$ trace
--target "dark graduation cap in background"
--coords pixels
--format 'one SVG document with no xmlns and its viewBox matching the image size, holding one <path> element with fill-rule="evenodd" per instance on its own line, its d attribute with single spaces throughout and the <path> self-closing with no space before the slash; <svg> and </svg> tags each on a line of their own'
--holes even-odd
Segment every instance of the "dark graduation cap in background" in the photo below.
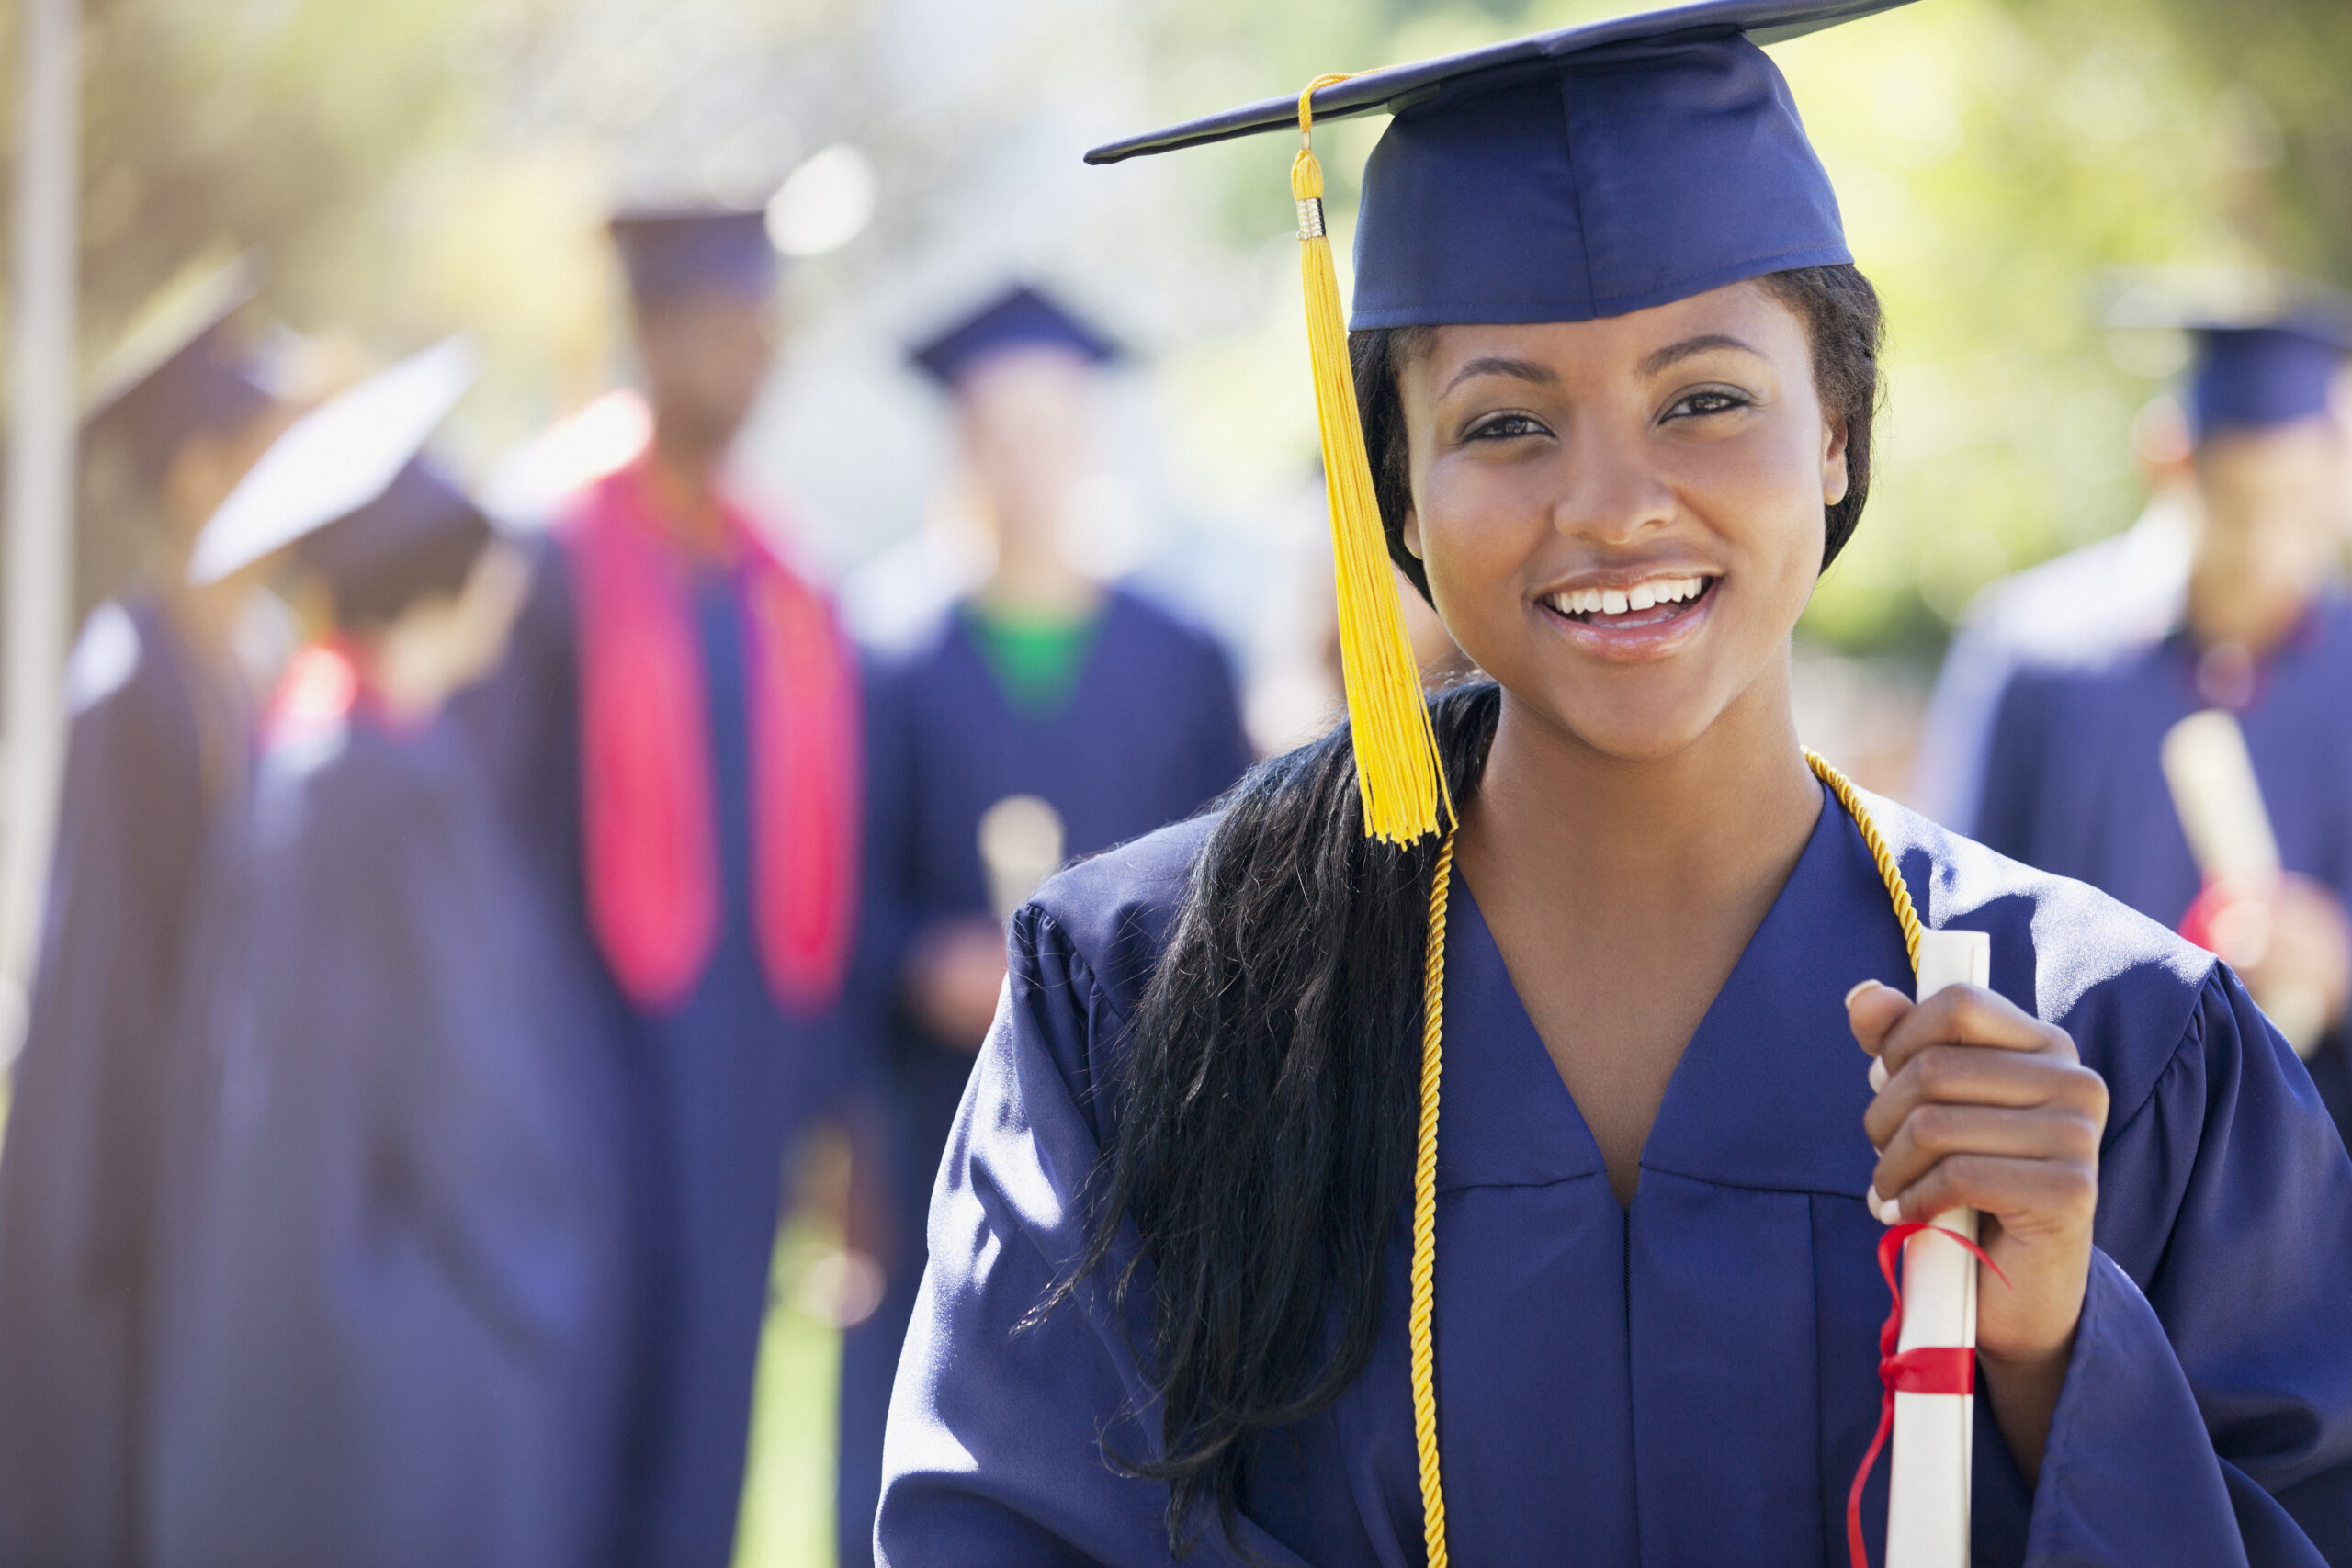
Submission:
<svg viewBox="0 0 2352 1568">
<path fill-rule="evenodd" d="M 2316 282 L 2259 271 L 2175 268 L 2121 272 L 2109 279 L 2113 295 L 2106 316 L 2110 328 L 2171 328 L 2189 334 L 2194 356 L 2182 393 L 2192 434 L 2199 443 L 2230 432 L 2256 433 L 2294 423 L 2327 412 L 2352 350 L 2352 300 Z"/>
<path fill-rule="evenodd" d="M 184 443 L 198 434 L 234 432 L 256 417 L 274 401 L 263 369 L 246 352 L 235 326 L 238 314 L 257 292 L 259 268 L 250 256 L 242 256 L 184 288 L 169 292 L 99 367 L 84 406 L 83 427 L 86 439 L 121 442 L 140 474 L 151 484 L 160 478 Z"/>
<path fill-rule="evenodd" d="M 629 208 L 616 212 L 607 228 L 620 255 L 632 296 L 639 305 L 658 304 L 707 289 L 764 297 L 775 288 L 780 260 L 767 231 L 765 215 L 761 209 L 707 205 Z"/>
<path fill-rule="evenodd" d="M 327 582 L 340 619 L 350 625 L 390 620 L 423 593 L 457 587 L 491 531 L 483 514 L 423 448 L 476 377 L 479 358 L 464 338 L 452 338 L 358 384 L 303 416 L 276 442 L 207 523 L 192 553 L 189 580 L 199 584 L 220 580 L 289 547 Z"/>
<path fill-rule="evenodd" d="M 1414 64 L 1321 80 L 1297 99 L 1272 99 L 1099 147 L 1086 156 L 1096 164 L 1264 132 L 1297 130 L 1303 144 L 1291 167 L 1334 542 L 1342 660 L 1367 833 L 1398 843 L 1417 840 L 1452 816 L 1385 546 L 1355 408 L 1336 281 L 1324 231 L 1321 170 L 1306 141 L 1313 121 L 1385 110 L 1395 116 L 1365 166 L 1356 228 L 1354 327 L 1583 321 L 1647 309 L 1772 272 L 1851 262 L 1836 198 L 1781 73 L 1759 47 L 1895 7 L 1908 0 L 1702 0 L 1693 4 L 1561 29 Z"/>
<path fill-rule="evenodd" d="M 1008 287 L 910 351 L 910 360 L 944 387 L 952 389 L 977 367 L 996 355 L 1019 349 L 1038 347 L 1064 349 L 1091 364 L 1107 364 L 1122 356 L 1116 344 L 1041 290 L 1024 282 Z"/>
</svg>

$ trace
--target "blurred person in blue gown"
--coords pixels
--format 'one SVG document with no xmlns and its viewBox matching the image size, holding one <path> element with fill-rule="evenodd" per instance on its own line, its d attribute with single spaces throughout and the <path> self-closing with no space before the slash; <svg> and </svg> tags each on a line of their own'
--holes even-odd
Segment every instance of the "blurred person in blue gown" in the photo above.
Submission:
<svg viewBox="0 0 2352 1568">
<path fill-rule="evenodd" d="M 162 1122 L 168 1021 L 189 947 L 192 897 L 206 825 L 242 787 L 248 745 L 247 694 L 231 644 L 233 592 L 187 588 L 183 567 L 196 533 L 283 423 L 264 367 L 248 348 L 238 315 L 254 292 L 251 265 L 241 262 L 168 299 L 105 367 L 85 425 L 94 454 L 121 457 L 162 524 L 146 582 L 94 611 L 68 665 L 70 728 L 47 896 L 0 1169 L 0 1562 L 105 1568 L 130 1560 L 137 1429 L 146 1388 L 139 1348 L 153 1248 L 153 1152 Z"/>
<path fill-rule="evenodd" d="M 625 1038 L 638 1237 L 633 1256 L 640 1360 L 623 1492 L 621 1561 L 669 1568 L 721 1568 L 733 1544 L 786 1156 L 858 1076 L 841 1000 L 856 915 L 861 712 L 856 666 L 827 599 L 785 560 L 775 525 L 729 493 L 723 469 L 774 355 L 776 260 L 757 210 L 688 209 L 622 213 L 611 224 L 633 300 L 637 348 L 654 428 L 646 451 L 570 502 L 535 561 L 533 584 L 501 671 L 452 707 L 492 757 L 512 817 L 595 964 L 602 998 Z"/>
<path fill-rule="evenodd" d="M 1883 321 L 1768 43 L 1889 8 L 1892 0 L 1726 0 L 1588 25 L 1360 76 L 1097 149 L 1098 163 L 1258 132 L 1269 184 L 1292 171 L 1339 558 L 1351 724 L 1251 773 L 1218 810 L 1066 870 L 1014 916 L 1007 1000 L 978 1058 L 933 1196 L 928 1266 L 893 1396 L 876 1547 L 892 1565 L 1591 1563 L 1807 1565 L 1884 1561 L 1885 1467 L 1866 1461 L 1898 1390 L 1973 1398 L 1972 1562 L 2301 1565 L 2352 1558 L 2352 1167 L 2301 1066 L 2227 965 L 2098 891 L 2014 863 L 1852 786 L 1800 743 L 1792 636 L 1822 573 L 1866 520 Z M 1950 1205 L 1982 1214 L 1973 1356 L 1888 1357 L 1883 1260 Z M 1388 113 L 1360 186 L 1351 335 L 1335 299 L 1306 113 Z M 1393 560 L 1487 679 L 1422 702 L 1401 615 L 1374 591 Z M 1989 980 L 1912 1002 L 1916 947 L 1957 931 L 1989 939 Z"/>
<path fill-rule="evenodd" d="M 879 660 L 869 683 L 866 920 L 869 951 L 860 959 L 869 1022 L 886 1034 L 882 1067 L 889 1252 L 882 1305 L 845 1337 L 841 1402 L 839 1554 L 843 1564 L 869 1562 L 889 1391 L 923 1265 L 923 1222 L 956 1106 L 1005 981 L 1005 919 L 1064 859 L 1093 854 L 1197 811 L 1237 781 L 1250 759 L 1229 661 L 1215 639 L 1130 590 L 1098 581 L 1074 563 L 1066 538 L 1089 520 L 1070 511 L 1100 456 L 1089 424 L 1095 374 L 1116 352 L 1107 338 L 1034 287 L 1011 285 L 918 346 L 912 360 L 954 402 L 968 479 L 994 547 L 989 576 L 908 653 Z"/>
<path fill-rule="evenodd" d="M 2352 884 L 2352 611 L 2342 593 L 2340 558 L 2352 513 L 2352 386 L 2346 374 L 2352 321 L 2315 308 L 2297 317 L 2202 329 L 2188 389 L 2200 521 L 2181 611 L 2165 629 L 2089 667 L 2024 670 L 2004 692 L 1988 747 L 1979 834 L 1985 842 L 2034 865 L 2088 882 L 2154 919 L 2211 941 L 2232 922 L 2190 915 L 2206 886 L 2160 758 L 2167 732 L 2180 720 L 2209 707 L 2231 712 L 2243 732 L 2285 875 L 2267 896 L 2258 944 L 2222 948 L 2301 1050 L 2341 1125 L 2352 1127 L 2352 1074 L 2346 1074 L 2343 1023 L 2352 984 L 2352 929 L 2344 911 Z"/>
<path fill-rule="evenodd" d="M 163 1568 L 404 1568 L 415 1564 L 567 1568 L 609 1562 L 625 1364 L 620 1065 L 567 962 L 545 889 L 528 872 L 469 738 L 438 716 L 446 694 L 488 668 L 525 590 L 525 565 L 419 443 L 472 378 L 470 350 L 452 341 L 355 388 L 289 429 L 207 525 L 191 570 L 212 581 L 283 558 L 311 630 L 266 711 L 249 799 L 219 833 L 203 900 L 206 959 L 183 1011 L 189 1035 L 165 1159 L 166 1261 L 155 1296 L 155 1390 L 141 1560 Z"/>
<path fill-rule="evenodd" d="M 2187 588 L 2197 513 L 2193 454 L 2185 414 L 2177 400 L 2168 394 L 2146 404 L 2132 424 L 2132 446 L 2149 497 L 2131 527 L 1987 585 L 1971 603 L 1946 651 L 1921 727 L 1909 800 L 1922 814 L 1960 832 L 1973 832 L 1982 795 L 1986 749 L 1999 701 L 2012 676 L 2022 668 L 2096 666 L 2123 649 L 2160 637 L 2178 618 Z"/>
</svg>

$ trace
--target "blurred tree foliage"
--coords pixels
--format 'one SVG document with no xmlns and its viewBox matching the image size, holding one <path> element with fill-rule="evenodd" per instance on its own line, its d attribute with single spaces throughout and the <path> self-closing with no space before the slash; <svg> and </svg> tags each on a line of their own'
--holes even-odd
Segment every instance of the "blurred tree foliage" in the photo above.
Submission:
<svg viewBox="0 0 2352 1568">
<path fill-rule="evenodd" d="M 451 65 L 484 8 L 460 0 L 401 0 L 401 4 L 356 5 L 326 0 L 88 0 L 84 12 L 85 85 L 80 222 L 81 355 L 85 367 L 100 360 L 158 293 L 247 249 L 265 258 L 265 310 L 298 321 L 369 319 L 386 288 L 385 191 L 413 158 L 466 130 L 481 84 Z M 103 467 L 92 474 L 78 533 L 78 608 L 119 588 L 138 570 L 148 536 L 118 472 Z M 6 129 L 13 162 L 17 15 L 12 7 L 1 66 L 10 85 Z"/>
<path fill-rule="evenodd" d="M 2266 142 L 2277 160 L 2257 207 L 2243 215 L 2282 260 L 2343 282 L 2352 282 L 2352 118 L 2344 112 L 2347 82 L 2352 82 L 2352 4 L 2333 0 L 2154 0 L 2207 79 L 2236 92 L 2248 133 Z"/>
<path fill-rule="evenodd" d="M 2128 523 L 2139 501 L 2126 428 L 2169 368 L 2113 344 L 2097 324 L 2092 289 L 2100 268 L 2129 264 L 2272 262 L 2352 283 L 2352 122 L 2338 107 L 2352 69 L 2352 6 L 2340 0 L 1923 0 L 1923 4 L 1778 50 L 1842 194 L 1858 254 L 1888 299 L 1894 336 L 1880 477 L 1869 525 L 1816 598 L 1812 629 L 1843 646 L 1929 653 L 1973 591 L 1996 574 Z M 266 306 L 302 328 L 346 322 L 379 354 L 457 324 L 483 328 L 504 438 L 572 400 L 609 359 L 608 284 L 594 235 L 600 164 L 577 150 L 591 136 L 667 155 L 662 131 L 740 122 L 746 149 L 771 154 L 812 101 L 863 94 L 887 155 L 890 90 L 865 71 L 899 0 L 88 0 L 83 253 L 85 352 L 95 359 L 154 290 L 193 264 L 258 247 L 270 267 Z M 1119 9 L 1148 43 L 1130 112 L 1137 124 L 1293 90 L 1314 73 L 1409 59 L 1630 8 L 1626 0 L 1129 0 Z M 1170 372 L 1176 439 L 1204 452 L 1252 438 L 1303 471 L 1312 459 L 1312 419 L 1295 417 L 1286 150 L 1263 141 L 1219 146 L 1187 161 L 1200 209 L 1168 214 L 1191 273 L 1250 298 Z M 1322 140 L 1340 232 L 1375 119 L 1332 126 Z M 127 559 L 105 548 L 85 565 L 85 592 L 114 586 Z M 0 27 L 1 68 L 14 76 L 13 10 Z M 1033 15 L 1060 0 L 972 0 Z M 1038 89 L 1006 82 L 1008 106 Z M 839 104 L 815 118 L 857 121 Z"/>
</svg>

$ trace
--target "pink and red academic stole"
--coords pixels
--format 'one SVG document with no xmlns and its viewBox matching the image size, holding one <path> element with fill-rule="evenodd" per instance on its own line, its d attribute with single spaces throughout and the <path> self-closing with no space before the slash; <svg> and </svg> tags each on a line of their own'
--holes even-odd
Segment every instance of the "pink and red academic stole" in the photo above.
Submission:
<svg viewBox="0 0 2352 1568">
<path fill-rule="evenodd" d="M 722 903 L 704 679 L 686 570 L 646 511 L 638 468 L 599 480 L 563 529 L 578 588 L 583 827 L 590 925 L 600 950 L 631 1003 L 650 1012 L 678 1006 L 699 979 L 719 938 Z M 805 1013 L 825 1007 L 840 991 L 854 924 L 860 804 L 860 716 L 854 660 L 826 602 L 779 558 L 731 507 L 728 513 L 748 644 L 754 941 L 772 994 L 786 1010 Z"/>
<path fill-rule="evenodd" d="M 1888 1227 L 1878 1247 L 1878 1264 L 1893 1298 L 1880 1337 L 1883 1397 L 1879 1424 L 1849 1489 L 1847 1515 L 1850 1568 L 1870 1568 L 1860 1514 L 1864 1488 L 1893 1427 L 1895 1395 L 1899 1393 L 1966 1395 L 1973 1393 L 1974 1351 L 1959 1347 L 1920 1347 L 1907 1352 L 1898 1351 L 1903 1321 L 1902 1263 L 1904 1249 L 1913 1236 L 1930 1229 L 1961 1246 L 2006 1283 L 2006 1276 L 1976 1243 L 1952 1230 L 1923 1222 L 1906 1222 Z"/>
</svg>

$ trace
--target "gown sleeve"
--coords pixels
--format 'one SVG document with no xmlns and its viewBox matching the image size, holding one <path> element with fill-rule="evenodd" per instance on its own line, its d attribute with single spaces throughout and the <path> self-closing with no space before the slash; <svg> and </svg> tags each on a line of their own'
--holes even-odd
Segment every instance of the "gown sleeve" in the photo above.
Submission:
<svg viewBox="0 0 2352 1568">
<path fill-rule="evenodd" d="M 2322 1564 L 2352 1562 L 2352 1166 L 2301 1066 L 2225 966 L 2212 966 L 2180 1043 L 2141 1105 L 2117 1106 L 2100 1171 L 2101 1208 L 2088 1292 L 2033 1501 L 2026 1560 L 2032 1563 Z"/>
<path fill-rule="evenodd" d="M 1033 904 L 1015 918 L 1007 988 L 960 1110 L 932 1208 L 927 1271 L 900 1364 L 890 1413 L 876 1540 L 881 1562 L 909 1568 L 926 1565 L 1125 1568 L 1169 1562 L 1164 1485 L 1120 1473 L 1109 1457 L 1151 1458 L 1159 1451 L 1155 1397 L 1135 1348 L 1146 1335 L 1150 1274 L 1138 1273 L 1124 1319 L 1103 1286 L 1135 1254 L 1129 1227 L 1102 1271 L 1040 1321 L 1024 1321 L 1084 1248 L 1083 1192 L 1098 1155 L 1088 1083 L 1091 1065 L 1120 1023 L 1087 961 L 1054 918 Z M 1224 1568 L 1244 1562 L 1209 1519 L 1185 1562 Z M 1245 1519 L 1238 1537 L 1261 1563 L 1297 1568 L 1299 1559 Z"/>
</svg>

